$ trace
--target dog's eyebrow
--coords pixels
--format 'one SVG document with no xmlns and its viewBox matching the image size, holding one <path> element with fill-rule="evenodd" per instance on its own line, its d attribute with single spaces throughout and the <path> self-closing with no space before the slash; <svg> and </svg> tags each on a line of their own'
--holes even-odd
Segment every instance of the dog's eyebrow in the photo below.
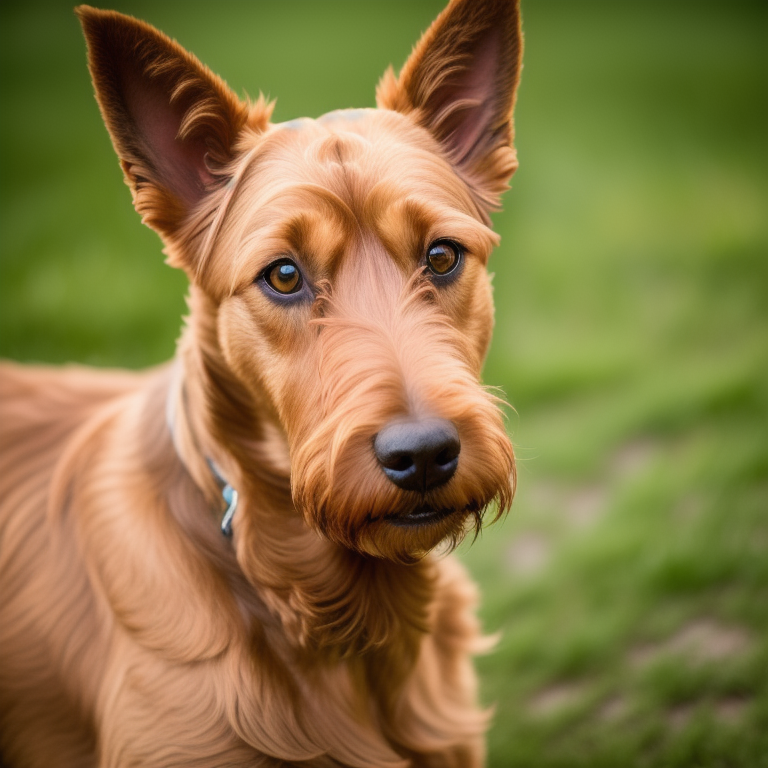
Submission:
<svg viewBox="0 0 768 768">
<path fill-rule="evenodd" d="M 258 210 L 233 240 L 237 245 L 230 250 L 229 292 L 234 292 L 239 284 L 251 273 L 266 266 L 267 261 L 286 251 L 316 264 L 320 271 L 325 271 L 323 262 L 336 259 L 359 226 L 356 217 L 344 201 L 328 188 L 309 182 L 296 184 L 288 184 L 259 200 Z"/>
<path fill-rule="evenodd" d="M 284 186 L 272 194 L 264 198 L 260 203 L 264 210 L 279 205 L 285 210 L 299 212 L 303 210 L 316 210 L 322 208 L 335 214 L 347 224 L 357 224 L 357 217 L 346 201 L 333 191 L 327 187 L 317 183 L 307 181 Z"/>
<path fill-rule="evenodd" d="M 420 258 L 428 242 L 441 238 L 454 239 L 484 261 L 500 240 L 499 235 L 483 223 L 467 213 L 447 204 L 436 204 L 432 201 L 427 202 L 417 194 L 398 196 L 390 190 L 380 189 L 374 194 L 370 195 L 365 207 L 370 213 L 368 217 L 376 234 L 390 254 L 403 260 L 406 266 L 411 265 L 414 257 Z"/>
</svg>

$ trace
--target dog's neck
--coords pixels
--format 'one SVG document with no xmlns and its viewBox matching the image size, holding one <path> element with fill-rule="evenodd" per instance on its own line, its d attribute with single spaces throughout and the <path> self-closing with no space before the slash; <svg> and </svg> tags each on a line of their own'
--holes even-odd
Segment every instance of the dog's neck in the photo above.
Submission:
<svg viewBox="0 0 768 768">
<path fill-rule="evenodd" d="M 286 444 L 264 403 L 257 403 L 227 365 L 217 339 L 215 304 L 193 285 L 189 301 L 193 312 L 183 335 L 169 391 L 169 420 L 177 453 L 211 509 L 211 524 L 220 519 L 224 506 L 219 482 L 209 463 L 219 466 L 222 477 L 239 492 L 239 500 L 231 546 L 242 573 L 280 620 L 289 640 L 316 653 L 319 647 L 331 655 L 344 656 L 375 647 L 381 649 L 396 642 L 399 658 L 416 654 L 420 638 L 427 629 L 427 611 L 432 594 L 433 562 L 428 558 L 416 565 L 403 565 L 360 555 L 330 542 L 308 526 L 292 502 Z M 381 585 L 388 585 L 385 597 Z"/>
<path fill-rule="evenodd" d="M 189 454 L 185 447 L 190 441 L 180 439 L 178 422 L 181 415 L 182 424 L 189 430 L 186 412 L 186 400 L 181 372 L 181 366 L 176 362 L 166 398 L 166 423 L 170 433 L 171 439 L 177 454 L 185 466 L 189 470 L 187 463 L 183 458 L 183 454 Z M 223 535 L 229 538 L 232 534 L 232 523 L 237 509 L 239 498 L 238 492 L 226 478 L 214 460 L 208 457 L 207 462 L 212 475 L 216 480 L 221 492 L 221 498 L 225 506 L 221 518 L 220 529 Z"/>
</svg>

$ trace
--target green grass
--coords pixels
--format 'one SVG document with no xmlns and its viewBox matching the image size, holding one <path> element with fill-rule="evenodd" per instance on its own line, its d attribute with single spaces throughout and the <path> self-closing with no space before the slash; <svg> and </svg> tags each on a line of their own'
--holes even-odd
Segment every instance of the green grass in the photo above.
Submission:
<svg viewBox="0 0 768 768">
<path fill-rule="evenodd" d="M 519 456 L 519 490 L 513 512 L 461 553 L 483 588 L 483 624 L 502 635 L 495 651 L 479 660 L 484 701 L 497 703 L 488 763 L 497 768 L 768 767 L 768 45 L 768 13 L 763 3 L 528 1 L 525 5 L 526 63 L 518 107 L 517 136 L 521 167 L 496 223 L 504 242 L 494 258 L 497 328 L 485 380 L 503 387 L 514 406 L 509 422 Z M 4 4 L 0 10 L 0 79 L 3 115 L 0 131 L 0 353 L 17 359 L 139 366 L 171 356 L 183 308 L 184 279 L 163 265 L 157 238 L 138 223 L 91 96 L 79 31 L 67 3 Z M 169 31 L 239 90 L 278 96 L 277 120 L 373 103 L 373 86 L 388 62 L 399 65 L 441 4 L 382 1 L 188 4 L 115 3 Z"/>
</svg>

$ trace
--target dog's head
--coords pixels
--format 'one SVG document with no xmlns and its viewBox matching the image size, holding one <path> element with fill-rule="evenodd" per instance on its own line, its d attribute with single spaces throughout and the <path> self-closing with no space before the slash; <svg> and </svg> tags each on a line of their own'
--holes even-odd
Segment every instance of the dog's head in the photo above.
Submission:
<svg viewBox="0 0 768 768">
<path fill-rule="evenodd" d="M 142 219 L 162 235 L 170 263 L 186 270 L 215 330 L 215 356 L 252 405 L 285 438 L 290 456 L 292 496 L 307 521 L 330 539 L 361 552 L 398 559 L 413 558 L 479 524 L 483 510 L 494 502 L 505 511 L 513 495 L 514 458 L 496 400 L 478 382 L 494 318 L 486 263 L 497 240 L 487 218 L 517 165 L 512 143 L 512 112 L 520 67 L 521 44 L 517 0 L 453 0 L 419 42 L 397 79 L 390 69 L 378 85 L 378 109 L 346 110 L 281 124 L 270 124 L 271 107 L 262 100 L 245 104 L 190 54 L 148 25 L 113 12 L 78 8 L 88 41 L 90 66 L 100 106 Z"/>
</svg>

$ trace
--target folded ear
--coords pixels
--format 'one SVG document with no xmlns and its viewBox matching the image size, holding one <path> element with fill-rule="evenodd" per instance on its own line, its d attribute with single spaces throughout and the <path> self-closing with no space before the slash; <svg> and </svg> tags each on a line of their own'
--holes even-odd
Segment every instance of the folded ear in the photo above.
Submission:
<svg viewBox="0 0 768 768">
<path fill-rule="evenodd" d="M 234 141 L 249 116 L 249 106 L 238 99 L 222 81 L 179 45 L 146 23 L 118 13 L 80 6 L 76 9 L 87 40 L 89 65 L 99 106 L 134 197 L 134 205 L 144 221 L 171 242 L 184 221 L 220 177 L 221 170 L 231 158 Z"/>
<path fill-rule="evenodd" d="M 418 42 L 397 79 L 390 67 L 377 88 L 377 106 L 410 114 L 434 135 L 444 148 L 449 159 L 474 189 L 484 204 L 491 209 L 498 206 L 500 196 L 517 167 L 516 155 L 512 146 L 513 134 L 512 114 L 521 67 L 522 45 L 518 0 L 452 0 Z"/>
</svg>

